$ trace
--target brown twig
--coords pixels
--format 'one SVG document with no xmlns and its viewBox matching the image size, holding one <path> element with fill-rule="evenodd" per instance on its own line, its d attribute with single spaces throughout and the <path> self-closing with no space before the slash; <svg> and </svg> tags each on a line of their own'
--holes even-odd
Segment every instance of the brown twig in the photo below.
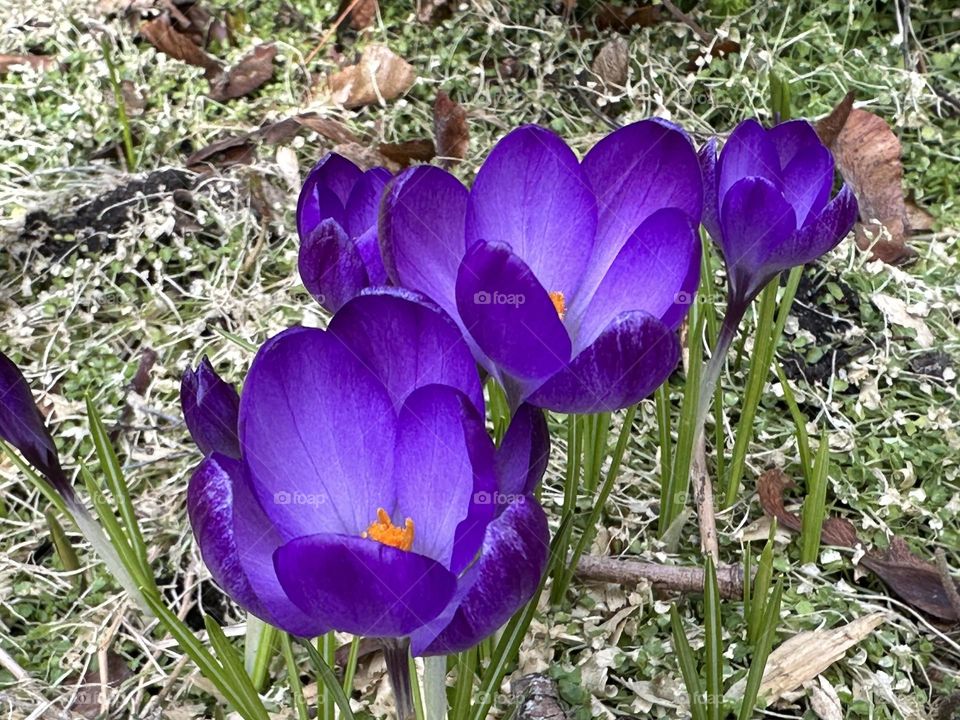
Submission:
<svg viewBox="0 0 960 720">
<path fill-rule="evenodd" d="M 950 569 L 944 552 L 942 548 L 937 548 L 935 552 L 935 560 L 946 595 L 957 617 L 960 618 L 960 592 L 958 592 L 956 584 L 952 577 Z"/>
<path fill-rule="evenodd" d="M 703 591 L 704 577 L 704 569 L 697 567 L 670 566 L 640 561 L 609 557 L 588 556 L 581 558 L 575 574 L 581 579 L 613 583 L 622 585 L 646 581 L 663 590 L 685 593 L 698 593 Z M 743 573 L 741 567 L 734 565 L 722 565 L 717 567 L 717 575 L 721 596 L 728 599 L 740 599 L 743 594 Z"/>
<path fill-rule="evenodd" d="M 691 28 L 705 44 L 711 44 L 715 37 L 707 31 L 694 20 L 682 11 L 670 0 L 661 0 L 664 6 L 675 19 Z"/>
<path fill-rule="evenodd" d="M 544 674 L 530 674 L 522 677 L 514 683 L 514 688 L 512 693 L 515 709 L 509 720 L 564 720 L 567 716 L 567 712 L 562 701 L 555 681 Z"/>
<path fill-rule="evenodd" d="M 712 556 L 715 564 L 719 564 L 719 550 L 716 524 L 713 485 L 707 469 L 705 439 L 703 430 L 701 430 L 694 451 L 691 468 L 691 477 L 700 533 L 701 548 L 704 553 Z"/>
</svg>

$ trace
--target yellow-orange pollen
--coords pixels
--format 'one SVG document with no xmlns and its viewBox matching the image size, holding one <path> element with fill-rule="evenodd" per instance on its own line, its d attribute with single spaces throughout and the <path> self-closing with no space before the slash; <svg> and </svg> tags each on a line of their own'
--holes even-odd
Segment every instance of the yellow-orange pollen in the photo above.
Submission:
<svg viewBox="0 0 960 720">
<path fill-rule="evenodd" d="M 370 524 L 367 530 L 362 533 L 362 537 L 374 540 L 386 545 L 410 552 L 414 539 L 414 524 L 411 518 L 406 518 L 404 527 L 394 526 L 386 509 L 380 508 L 377 511 L 377 520 Z"/>
<path fill-rule="evenodd" d="M 549 296 L 561 320 L 564 319 L 566 311 L 566 306 L 564 293 L 560 291 L 549 292 Z"/>
</svg>

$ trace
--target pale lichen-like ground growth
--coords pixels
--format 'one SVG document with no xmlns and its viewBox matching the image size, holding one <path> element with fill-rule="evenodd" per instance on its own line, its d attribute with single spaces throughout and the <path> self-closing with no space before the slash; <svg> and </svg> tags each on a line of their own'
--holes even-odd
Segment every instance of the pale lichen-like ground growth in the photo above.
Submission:
<svg viewBox="0 0 960 720">
<path fill-rule="evenodd" d="M 308 83 L 335 67 L 334 40 L 306 70 L 303 61 L 337 13 L 337 2 L 300 4 L 263 0 L 234 13 L 237 43 L 221 53 L 232 62 L 258 41 L 277 42 L 275 78 L 254 95 L 222 104 L 209 100 L 201 70 L 166 57 L 135 36 L 135 26 L 106 10 L 128 3 L 69 0 L 32 4 L 0 0 L 0 53 L 38 52 L 58 59 L 56 70 L 0 75 L 0 347 L 25 369 L 52 421 L 62 455 L 71 468 L 93 458 L 82 401 L 89 394 L 108 422 L 120 422 L 118 440 L 157 575 L 168 584 L 170 601 L 196 624 L 198 608 L 232 624 L 244 620 L 209 580 L 186 523 L 185 482 L 198 457 L 179 417 L 177 393 L 181 371 L 205 353 L 232 382 L 241 379 L 252 355 L 242 341 L 256 343 L 290 324 L 326 322 L 298 282 L 293 215 L 299 178 L 332 143 L 312 133 L 292 140 L 299 168 L 286 150 L 264 144 L 256 161 L 203 179 L 187 204 L 151 186 L 123 201 L 137 206 L 131 221 L 94 236 L 89 226 L 54 234 L 30 218 L 37 209 L 63 219 L 79 204 L 132 182 L 115 153 L 93 161 L 95 151 L 121 141 L 121 131 L 97 32 L 107 33 L 119 74 L 143 98 L 143 110 L 130 108 L 140 172 L 181 167 L 186 155 L 219 137 L 308 109 L 341 121 L 376 144 L 431 136 L 434 93 L 443 89 L 468 109 L 472 144 L 457 173 L 468 180 L 496 139 L 516 123 L 537 122 L 562 133 L 581 154 L 615 123 L 656 115 L 679 121 L 700 141 L 750 115 L 768 120 L 769 68 L 790 84 L 797 116 L 822 117 L 852 88 L 860 105 L 886 118 L 903 142 L 906 189 L 935 217 L 934 229 L 912 238 L 919 260 L 900 270 L 874 262 L 848 240 L 807 274 L 779 354 L 813 432 L 828 428 L 832 450 L 828 508 L 852 520 L 865 540 L 884 546 L 894 532 L 926 558 L 942 547 L 953 569 L 960 568 L 960 409 L 955 378 L 960 345 L 958 162 L 960 119 L 944 95 L 960 97 L 960 17 L 948 0 L 911 4 L 912 43 L 923 48 L 927 74 L 904 71 L 902 35 L 892 6 L 832 0 L 812 4 L 708 1 L 692 13 L 711 32 L 740 41 L 742 52 L 687 68 L 700 43 L 687 26 L 672 21 L 630 31 L 628 87 L 613 95 L 589 70 L 608 33 L 576 37 L 550 2 L 464 2 L 436 28 L 416 23 L 411 2 L 383 2 L 382 16 L 341 49 L 348 59 L 370 41 L 385 43 L 414 66 L 420 78 L 407 96 L 384 105 L 348 112 L 330 105 L 320 90 L 307 100 Z M 150 717 L 162 692 L 165 718 L 199 717 L 213 711 L 205 683 L 169 641 L 153 633 L 75 535 L 87 583 L 64 571 L 50 545 L 44 502 L 6 459 L 0 459 L 0 646 L 29 677 L 0 668 L 0 710 L 6 717 L 62 717 L 77 698 L 77 684 L 108 646 L 132 672 L 108 693 L 111 717 Z M 933 718 L 959 686 L 960 640 L 890 596 L 875 579 L 856 570 L 854 552 L 823 549 L 818 570 L 799 567 L 798 543 L 784 534 L 775 565 L 787 577 L 780 640 L 802 630 L 831 627 L 880 609 L 890 620 L 825 673 L 848 718 Z M 538 616 L 522 651 L 520 672 L 548 671 L 578 717 L 676 716 L 682 685 L 671 646 L 667 606 L 646 587 L 585 586 L 575 581 L 570 605 Z M 689 521 L 676 554 L 668 555 L 656 539 L 658 451 L 652 401 L 643 404 L 594 551 L 699 565 L 695 521 Z M 773 377 L 756 422 L 741 501 L 719 517 L 723 560 L 738 563 L 744 538 L 763 538 L 754 478 L 773 464 L 800 478 L 793 426 Z M 743 674 L 744 622 L 738 603 L 728 603 L 724 617 L 727 675 Z M 356 700 L 376 717 L 388 708 L 380 666 L 361 666 Z M 732 447 L 745 371 L 731 361 L 725 378 L 728 451 Z M 920 331 L 905 328 L 870 299 L 876 292 L 897 299 L 932 336 L 926 348 Z M 561 507 L 564 447 L 557 442 L 543 494 L 548 510 Z M 144 397 L 128 390 L 144 347 L 159 354 Z M 681 603 L 694 648 L 702 639 L 701 602 L 694 596 Z M 802 691 L 775 710 L 777 717 L 815 717 Z M 281 717 L 293 717 L 282 680 L 267 693 Z M 592 27 L 590 2 L 581 2 L 585 27 Z M 82 693 L 89 718 L 99 709 Z M 502 77 L 506 58 L 519 73 Z M 107 225 L 108 210 L 92 225 Z"/>
</svg>

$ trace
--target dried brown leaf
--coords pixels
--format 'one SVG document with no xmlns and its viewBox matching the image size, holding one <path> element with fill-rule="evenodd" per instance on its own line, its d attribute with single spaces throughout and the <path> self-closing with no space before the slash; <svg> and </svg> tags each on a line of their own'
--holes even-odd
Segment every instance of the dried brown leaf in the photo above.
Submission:
<svg viewBox="0 0 960 720">
<path fill-rule="evenodd" d="M 224 168 L 239 164 L 251 164 L 255 155 L 255 145 L 249 135 L 242 136 L 230 136 L 211 143 L 188 157 L 185 161 L 185 165 L 192 170 L 201 170 L 213 167 Z"/>
<path fill-rule="evenodd" d="M 213 99 L 220 102 L 245 96 L 253 92 L 271 79 L 274 71 L 273 61 L 277 53 L 276 46 L 272 43 L 258 45 L 240 59 L 238 63 L 212 81 L 209 96 Z"/>
<path fill-rule="evenodd" d="M 454 101 L 444 92 L 439 91 L 434 104 L 434 129 L 436 154 L 445 160 L 441 164 L 450 165 L 454 161 L 465 159 L 468 149 L 470 136 L 468 127 L 466 110 L 460 105 Z"/>
<path fill-rule="evenodd" d="M 852 109 L 831 147 L 838 167 L 845 181 L 857 197 L 861 222 L 856 229 L 856 241 L 863 250 L 872 247 L 873 256 L 889 264 L 901 264 L 917 254 L 906 244 L 910 230 L 904 198 L 900 143 L 883 118 L 864 110 Z"/>
<path fill-rule="evenodd" d="M 0 75 L 5 74 L 11 71 L 20 70 L 29 67 L 38 71 L 47 71 L 57 67 L 57 62 L 55 58 L 49 56 L 28 54 L 24 55 L 5 55 L 0 55 Z"/>
<path fill-rule="evenodd" d="M 890 541 L 890 545 L 886 550 L 870 549 L 860 560 L 860 564 L 875 573 L 889 589 L 909 605 L 943 621 L 954 622 L 960 621 L 951 603 L 936 566 L 922 559 L 913 553 L 902 539 L 894 535 Z M 764 473 L 758 480 L 758 492 L 761 505 L 765 513 L 774 517 L 782 527 L 799 533 L 802 522 L 798 516 L 786 510 L 783 497 L 785 490 L 794 487 L 793 483 L 780 469 L 772 469 Z M 824 522 L 821 535 L 822 542 L 831 545 L 853 548 L 863 544 L 852 523 L 843 518 L 827 517 Z"/>
<path fill-rule="evenodd" d="M 623 7 L 606 2 L 599 2 L 596 9 L 596 28 L 601 31 L 611 30 L 621 33 L 629 33 L 633 27 L 650 27 L 660 22 L 660 8 L 646 3 L 639 6 L 629 7 Z"/>
<path fill-rule="evenodd" d="M 408 90 L 416 79 L 416 74 L 412 66 L 384 45 L 371 45 L 364 52 L 356 65 L 349 66 L 329 77 L 328 82 L 333 101 L 348 108 L 353 108 L 394 99 Z"/>
<path fill-rule="evenodd" d="M 834 109 L 831 113 L 820 120 L 816 123 L 815 128 L 822 142 L 829 147 L 834 143 L 846 123 L 852 109 L 855 97 L 855 91 L 849 91 L 842 100 Z"/>
<path fill-rule="evenodd" d="M 341 0 L 337 15 L 339 17 L 350 8 L 344 19 L 343 24 L 355 30 L 361 30 L 370 26 L 376 17 L 378 9 L 378 0 Z"/>
<path fill-rule="evenodd" d="M 609 40 L 600 50 L 594 60 L 591 67 L 593 73 L 599 77 L 604 84 L 615 86 L 624 86 L 628 78 L 629 64 L 629 47 L 627 41 L 620 35 Z"/>
<path fill-rule="evenodd" d="M 359 138 L 342 123 L 334 119 L 320 117 L 313 113 L 303 113 L 264 125 L 253 134 L 259 139 L 269 144 L 279 144 L 289 141 L 304 129 L 311 130 L 336 143 L 358 142 Z"/>
<path fill-rule="evenodd" d="M 204 69 L 207 80 L 213 80 L 223 71 L 220 62 L 208 54 L 195 43 L 189 36 L 180 32 L 174 28 L 168 15 L 162 15 L 154 19 L 144 22 L 140 27 L 140 33 L 159 51 L 164 53 L 173 58 Z"/>
<path fill-rule="evenodd" d="M 378 149 L 381 155 L 403 167 L 407 167 L 414 162 L 430 162 L 437 154 L 433 141 L 429 139 L 417 139 L 398 143 L 380 143 Z"/>
</svg>

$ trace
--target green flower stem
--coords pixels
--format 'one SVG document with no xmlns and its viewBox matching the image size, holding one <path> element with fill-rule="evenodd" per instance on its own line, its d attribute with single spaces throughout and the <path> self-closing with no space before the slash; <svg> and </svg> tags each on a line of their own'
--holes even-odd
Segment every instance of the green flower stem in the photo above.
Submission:
<svg viewBox="0 0 960 720">
<path fill-rule="evenodd" d="M 384 638 L 383 643 L 383 649 L 388 673 L 394 694 L 397 714 L 397 720 L 414 720 L 416 716 L 414 706 L 414 696 L 409 665 L 409 641 Z"/>
</svg>

